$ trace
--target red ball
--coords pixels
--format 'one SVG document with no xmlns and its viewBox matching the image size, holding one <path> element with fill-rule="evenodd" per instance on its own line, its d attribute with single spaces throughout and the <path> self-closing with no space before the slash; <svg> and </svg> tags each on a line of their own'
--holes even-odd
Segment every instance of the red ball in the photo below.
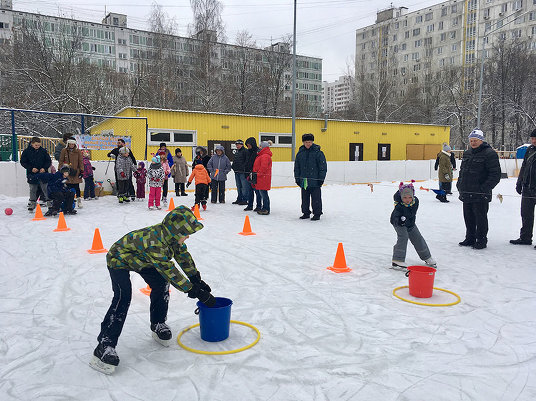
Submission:
<svg viewBox="0 0 536 401">
<path fill-rule="evenodd" d="M 10 215 L 14 212 L 13 211 L 11 208 L 6 208 L 5 210 L 5 214 L 9 216 Z"/>
</svg>

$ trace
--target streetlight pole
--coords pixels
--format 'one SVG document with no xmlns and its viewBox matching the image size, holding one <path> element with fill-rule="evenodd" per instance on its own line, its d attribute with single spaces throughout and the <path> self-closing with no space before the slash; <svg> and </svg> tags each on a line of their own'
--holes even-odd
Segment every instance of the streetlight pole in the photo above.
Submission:
<svg viewBox="0 0 536 401">
<path fill-rule="evenodd" d="M 296 18 L 297 0 L 294 0 L 294 13 L 293 36 L 293 46 L 292 69 L 292 131 L 292 137 L 291 156 L 291 160 L 294 161 L 295 159 L 296 137 L 296 129 L 295 125 L 296 115 L 296 69 Z"/>
<path fill-rule="evenodd" d="M 480 77 L 479 88 L 478 104 L 477 119 L 477 128 L 481 130 L 481 118 L 482 98 L 483 86 L 484 64 L 484 48 L 487 37 L 491 34 L 501 29 L 505 26 L 515 21 L 523 15 L 529 13 L 527 11 L 508 22 L 488 32 L 489 28 L 485 28 L 484 34 L 482 38 L 481 59 Z M 490 26 L 490 28 L 507 19 L 514 15 L 518 14 L 518 13 L 523 10 L 519 9 L 513 13 L 499 20 Z"/>
</svg>

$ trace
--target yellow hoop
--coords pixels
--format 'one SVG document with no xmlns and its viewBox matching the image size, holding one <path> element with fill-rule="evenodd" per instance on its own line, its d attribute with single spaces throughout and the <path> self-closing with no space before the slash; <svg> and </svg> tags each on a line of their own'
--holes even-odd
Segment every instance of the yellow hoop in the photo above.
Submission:
<svg viewBox="0 0 536 401">
<path fill-rule="evenodd" d="M 232 320 L 229 322 L 252 328 L 257 334 L 257 338 L 250 344 L 244 347 L 232 350 L 226 351 L 207 351 L 199 350 L 188 347 L 181 343 L 180 338 L 181 340 L 182 335 L 191 329 L 200 326 L 199 322 L 182 330 L 177 337 L 177 341 L 180 346 L 186 350 L 195 353 L 199 354 L 212 355 L 224 355 L 236 353 L 246 350 L 252 347 L 259 341 L 261 336 L 260 332 L 257 328 L 250 324 L 244 322 Z"/>
<path fill-rule="evenodd" d="M 420 302 L 410 300 L 402 297 L 396 294 L 396 290 L 397 291 L 403 288 L 409 288 L 409 286 L 402 286 L 395 288 L 393 291 L 393 295 L 398 298 L 406 302 L 419 305 L 438 307 L 442 307 L 455 305 L 461 302 L 461 299 L 459 295 L 451 291 L 445 289 L 433 287 L 434 290 L 437 290 L 445 292 L 454 295 L 457 299 L 455 302 L 443 304 L 436 304 Z"/>
</svg>

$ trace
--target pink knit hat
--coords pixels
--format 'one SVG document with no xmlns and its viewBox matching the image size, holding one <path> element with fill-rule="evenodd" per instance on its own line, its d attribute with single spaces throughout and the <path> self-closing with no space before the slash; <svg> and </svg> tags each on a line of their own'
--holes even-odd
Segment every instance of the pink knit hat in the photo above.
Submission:
<svg viewBox="0 0 536 401">
<path fill-rule="evenodd" d="M 415 181 L 416 180 L 411 180 L 411 183 L 407 184 L 405 184 L 402 182 L 400 183 L 399 188 L 399 192 L 401 197 L 408 196 L 414 197 L 415 192 L 413 184 Z"/>
</svg>

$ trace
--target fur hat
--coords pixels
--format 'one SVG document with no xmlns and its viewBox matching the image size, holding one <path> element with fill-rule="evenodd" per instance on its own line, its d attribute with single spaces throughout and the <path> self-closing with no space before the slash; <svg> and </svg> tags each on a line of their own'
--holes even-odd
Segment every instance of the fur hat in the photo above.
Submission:
<svg viewBox="0 0 536 401">
<path fill-rule="evenodd" d="M 76 145 L 76 140 L 71 138 L 72 139 L 68 139 L 67 141 L 67 145 L 73 144 Z"/>
<path fill-rule="evenodd" d="M 411 183 L 405 185 L 402 181 L 399 186 L 399 191 L 401 198 L 408 196 L 414 197 L 415 192 L 413 184 L 414 180 L 411 180 Z"/>
<path fill-rule="evenodd" d="M 150 160 L 154 163 L 160 163 L 160 157 L 157 155 L 155 156 Z"/>
<path fill-rule="evenodd" d="M 476 138 L 480 140 L 484 141 L 484 134 L 481 130 L 477 129 L 475 129 L 469 134 L 468 138 Z"/>
<path fill-rule="evenodd" d="M 302 135 L 302 142 L 309 141 L 314 141 L 314 135 L 310 133 L 307 133 Z"/>
<path fill-rule="evenodd" d="M 447 144 L 445 143 L 443 146 L 443 151 L 448 152 L 450 152 L 451 151 L 451 147 Z"/>
<path fill-rule="evenodd" d="M 119 153 L 123 155 L 125 155 L 129 153 L 129 149 L 125 146 L 119 149 Z"/>
</svg>

